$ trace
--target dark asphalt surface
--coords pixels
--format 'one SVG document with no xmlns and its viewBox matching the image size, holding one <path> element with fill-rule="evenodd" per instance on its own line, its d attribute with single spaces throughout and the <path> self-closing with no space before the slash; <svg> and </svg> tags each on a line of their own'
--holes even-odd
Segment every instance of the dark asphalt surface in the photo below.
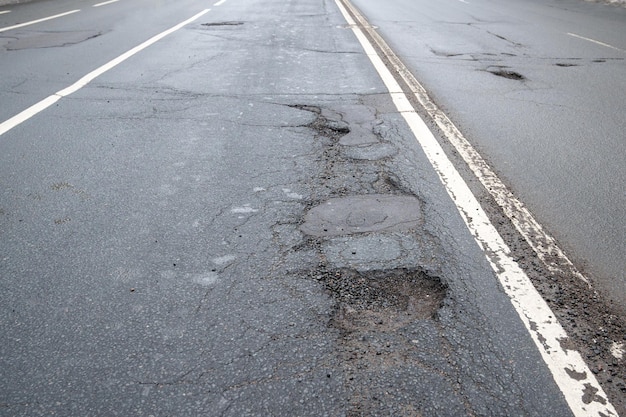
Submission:
<svg viewBox="0 0 626 417">
<path fill-rule="evenodd" d="M 624 139 L 626 104 L 626 8 L 574 1 L 526 1 L 452 0 L 438 3 L 401 0 L 384 3 L 366 0 L 357 0 L 353 3 L 367 16 L 439 104 L 481 154 L 541 223 L 554 236 L 576 265 L 588 275 L 602 294 L 613 301 L 621 315 L 626 314 L 626 144 Z M 519 73 L 525 79 L 515 80 L 495 76 L 498 71 Z M 601 45 L 571 35 L 571 33 L 609 45 Z"/>
<path fill-rule="evenodd" d="M 487 262 L 387 94 L 381 82 L 332 1 L 229 1 L 219 6 L 188 1 L 122 1 L 96 9 L 73 1 L 38 2 L 18 7 L 0 18 L 0 27 L 79 7 L 80 13 L 0 35 L 1 120 L 5 120 L 140 43 L 209 7 L 211 12 L 116 67 L 77 92 L 0 137 L 0 416 L 66 415 L 225 416 L 481 415 L 570 416 L 569 408 Z M 338 234 L 313 233 L 302 224 L 320 219 L 310 214 L 333 198 L 350 205 L 381 207 L 364 195 L 377 196 L 401 212 L 403 225 Z M 419 211 L 414 217 L 404 213 L 404 203 Z"/>
</svg>

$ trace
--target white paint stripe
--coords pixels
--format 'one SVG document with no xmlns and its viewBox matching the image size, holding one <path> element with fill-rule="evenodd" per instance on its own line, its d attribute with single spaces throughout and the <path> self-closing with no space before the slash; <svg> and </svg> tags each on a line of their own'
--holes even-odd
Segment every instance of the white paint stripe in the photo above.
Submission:
<svg viewBox="0 0 626 417">
<path fill-rule="evenodd" d="M 3 10 L 5 11 L 0 11 L 0 14 L 6 14 L 12 12 L 9 10 Z"/>
<path fill-rule="evenodd" d="M 394 92 L 391 97 L 417 139 L 475 239 L 484 252 L 493 269 L 544 360 L 572 411 L 576 417 L 591 416 L 617 416 L 617 412 L 609 402 L 604 392 L 578 352 L 574 350 L 568 350 L 561 345 L 568 337 L 547 304 L 538 293 L 525 273 L 511 257 L 510 250 L 491 222 L 473 194 L 444 152 L 432 133 L 417 112 L 403 110 L 411 105 L 406 95 L 396 93 L 401 88 L 379 56 L 374 53 L 374 49 L 362 31 L 341 3 L 343 1 L 359 19 L 364 27 L 370 26 L 351 6 L 347 0 L 334 0 L 390 92 Z M 588 404 L 583 401 L 583 395 L 591 390 L 595 391 L 596 398 Z"/>
<path fill-rule="evenodd" d="M 378 33 L 365 24 L 365 28 L 389 60 L 395 72 L 399 74 L 409 87 L 418 101 L 438 126 L 481 183 L 502 209 L 505 214 L 550 271 L 554 273 L 562 273 L 574 275 L 589 285 L 587 278 L 575 267 L 571 261 L 558 245 L 556 241 L 541 225 L 524 205 L 502 182 L 486 162 L 447 116 L 434 102 L 423 87 L 395 54 Z"/>
<path fill-rule="evenodd" d="M 0 32 L 3 32 L 14 29 L 31 25 L 49 20 L 69 15 L 80 11 L 80 9 L 76 9 L 78 10 L 73 10 L 71 11 L 40 19 L 19 24 L 7 27 L 1 28 L 0 27 Z"/>
<path fill-rule="evenodd" d="M 0 136 L 9 130 L 27 120 L 36 114 L 44 110 L 52 105 L 58 101 L 62 96 L 52 95 L 30 107 L 23 111 L 17 115 L 0 124 Z"/>
<path fill-rule="evenodd" d="M 626 52 L 626 50 L 621 49 L 606 43 L 602 42 L 589 38 L 585 37 L 572 33 L 567 33 L 567 35 L 584 40 L 600 45 L 606 47 L 619 51 L 624 52 Z"/>
<path fill-rule="evenodd" d="M 218 2 L 213 5 L 215 6 L 219 6 L 225 3 L 227 1 L 225 0 L 222 0 L 218 1 Z"/>
<path fill-rule="evenodd" d="M 70 86 L 50 96 L 13 117 L 0 124 L 0 136 L 42 111 L 49 107 L 63 97 L 65 97 L 77 91 L 102 74 L 118 65 L 142 50 L 197 19 L 203 15 L 210 11 L 210 9 L 206 9 L 201 12 L 171 28 L 153 37 L 86 75 Z"/>
<path fill-rule="evenodd" d="M 98 3 L 92 6 L 93 7 L 99 7 L 110 4 L 118 2 L 120 0 L 108 0 L 110 1 L 101 2 L 103 3 Z"/>
</svg>

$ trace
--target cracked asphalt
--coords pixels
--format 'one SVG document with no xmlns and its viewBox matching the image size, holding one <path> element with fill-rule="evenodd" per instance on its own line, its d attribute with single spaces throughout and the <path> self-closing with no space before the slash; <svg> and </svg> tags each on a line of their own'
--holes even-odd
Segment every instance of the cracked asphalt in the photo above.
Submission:
<svg viewBox="0 0 626 417">
<path fill-rule="evenodd" d="M 489 265 L 335 5 L 331 0 L 228 1 L 0 137 L 0 415 L 15 416 L 569 416 L 573 415 Z M 82 20 L 0 34 L 3 78 L 0 84 L 2 120 L 71 83 L 100 64 L 99 53 L 112 58 L 199 11 L 193 1 L 120 3 L 123 19 L 113 9 L 101 15 L 90 9 Z M 619 399 L 620 375 L 614 377 L 611 400 Z M 43 9 L 74 3 L 65 1 L 35 3 Z M 622 370 L 622 362 L 599 370 Z M 23 17 L 34 11 L 21 5 Z M 605 361 L 605 346 L 596 360 Z"/>
</svg>

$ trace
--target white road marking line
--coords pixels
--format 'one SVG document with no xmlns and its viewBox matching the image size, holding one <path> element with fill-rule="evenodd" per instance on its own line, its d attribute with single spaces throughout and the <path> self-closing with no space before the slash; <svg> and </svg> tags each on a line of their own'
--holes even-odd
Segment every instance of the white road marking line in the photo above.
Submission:
<svg viewBox="0 0 626 417">
<path fill-rule="evenodd" d="M 69 15 L 80 11 L 80 9 L 76 9 L 71 11 L 40 19 L 23 23 L 7 27 L 1 28 L 0 27 L 0 32 L 4 32 L 10 30 L 22 27 L 31 25 L 49 20 Z"/>
<path fill-rule="evenodd" d="M 476 241 L 482 249 L 521 320 L 525 325 L 536 346 L 562 392 L 575 417 L 592 416 L 617 416 L 617 412 L 609 402 L 606 395 L 578 351 L 566 349 L 561 343 L 569 338 L 546 303 L 534 287 L 526 274 L 511 257 L 510 250 L 489 219 L 478 201 L 446 155 L 428 127 L 415 110 L 397 82 L 361 29 L 370 26 L 346 0 L 334 0 L 385 84 L 397 109 L 403 116 L 425 153 Z M 597 395 L 591 403 L 584 402 L 585 394 L 593 391 Z M 360 21 L 361 25 L 357 25 L 342 3 L 343 2 Z"/>
<path fill-rule="evenodd" d="M 12 12 L 9 10 L 3 10 L 5 11 L 0 11 L 0 14 L 6 14 Z"/>
<path fill-rule="evenodd" d="M 225 0 L 222 0 L 218 1 L 218 2 L 213 5 L 215 6 L 219 6 L 225 3 L 227 1 Z"/>
<path fill-rule="evenodd" d="M 567 33 L 567 35 L 584 40 L 603 46 L 609 48 L 622 52 L 626 52 L 626 50 L 621 49 L 606 43 L 589 38 L 585 37 L 572 33 Z"/>
<path fill-rule="evenodd" d="M 447 116 L 433 101 L 423 87 L 378 34 L 363 22 L 361 22 L 391 63 L 395 71 L 399 74 L 409 87 L 420 104 L 427 112 L 475 175 L 501 208 L 505 214 L 548 269 L 554 273 L 564 273 L 574 275 L 589 285 L 588 279 L 575 267 L 571 261 L 558 245 L 555 239 L 546 231 L 525 206 L 508 188 L 497 176 L 486 162 Z"/>
<path fill-rule="evenodd" d="M 99 76 L 151 45 L 188 24 L 196 20 L 211 10 L 206 9 L 201 12 L 169 29 L 153 37 L 128 51 L 86 75 L 68 87 L 50 96 L 0 124 L 0 136 L 42 111 L 46 109 L 59 100 L 77 91 Z"/>
<path fill-rule="evenodd" d="M 92 6 L 93 8 L 98 7 L 114 3 L 120 1 L 118 0 L 109 0 L 104 2 L 98 3 Z"/>
</svg>

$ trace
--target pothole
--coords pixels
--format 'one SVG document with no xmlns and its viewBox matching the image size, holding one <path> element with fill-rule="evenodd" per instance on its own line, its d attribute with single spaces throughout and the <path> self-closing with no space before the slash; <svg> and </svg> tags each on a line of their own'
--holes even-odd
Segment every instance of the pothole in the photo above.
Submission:
<svg viewBox="0 0 626 417">
<path fill-rule="evenodd" d="M 430 415 L 420 413 L 420 404 L 414 401 L 415 392 L 420 390 L 421 384 L 403 383 L 417 377 L 424 385 L 435 381 L 430 374 L 421 372 L 429 363 L 429 352 L 435 352 L 445 348 L 439 344 L 438 324 L 436 317 L 446 295 L 446 288 L 439 279 L 416 269 L 402 269 L 380 270 L 363 273 L 348 269 L 317 273 L 317 279 L 323 283 L 337 302 L 335 310 L 329 325 L 339 331 L 338 352 L 342 360 L 344 383 L 349 394 L 347 416 L 382 415 Z M 402 410 L 408 406 L 414 411 L 407 414 Z"/>
<path fill-rule="evenodd" d="M 516 80 L 525 80 L 526 78 L 521 74 L 517 72 L 509 70 L 503 69 L 499 69 L 495 70 L 489 70 L 488 72 L 497 76 L 509 79 Z"/>
<path fill-rule="evenodd" d="M 206 27 L 225 26 L 240 26 L 244 24 L 244 22 L 240 21 L 224 21 L 222 22 L 217 22 L 205 23 L 200 26 L 202 26 Z"/>
<path fill-rule="evenodd" d="M 326 109 L 322 109 L 316 106 L 302 105 L 291 105 L 290 107 L 296 108 L 302 110 L 311 112 L 317 115 L 316 119 L 306 127 L 316 130 L 319 134 L 331 139 L 337 139 L 337 140 L 350 132 L 350 128 L 348 123 L 344 122 L 339 114 Z"/>
<path fill-rule="evenodd" d="M 436 275 L 440 270 L 437 239 L 423 230 L 424 210 L 421 200 L 408 189 L 404 189 L 396 173 L 388 164 L 396 155 L 396 149 L 389 146 L 381 124 L 374 112 L 365 116 L 343 106 L 336 110 L 325 107 L 301 104 L 289 106 L 310 113 L 308 121 L 299 126 L 312 130 L 319 173 L 310 181 L 317 186 L 306 202 L 309 209 L 304 215 L 296 237 L 288 243 L 290 253 L 305 253 L 314 260 L 309 264 L 294 256 L 287 260 L 297 274 L 318 283 L 329 297 L 333 307 L 325 317 L 330 332 L 337 337 L 332 343 L 338 359 L 338 373 L 345 388 L 347 416 L 381 415 L 433 415 L 431 407 L 415 395 L 426 387 L 447 384 L 445 371 L 436 375 L 425 370 L 435 366 L 438 370 L 447 369 L 447 361 L 440 353 L 448 349 L 438 314 L 447 299 L 447 288 Z"/>
<path fill-rule="evenodd" d="M 381 327 L 386 330 L 392 330 L 402 324 L 404 320 L 398 320 L 398 314 L 402 314 L 413 319 L 433 319 L 440 307 L 446 295 L 446 287 L 437 277 L 433 277 L 418 269 L 403 269 L 369 271 L 365 272 L 349 269 L 341 269 L 333 271 L 323 271 L 314 277 L 323 283 L 340 305 L 334 319 L 338 327 L 350 326 Z M 368 317 L 375 316 L 378 320 L 372 322 Z"/>
</svg>

